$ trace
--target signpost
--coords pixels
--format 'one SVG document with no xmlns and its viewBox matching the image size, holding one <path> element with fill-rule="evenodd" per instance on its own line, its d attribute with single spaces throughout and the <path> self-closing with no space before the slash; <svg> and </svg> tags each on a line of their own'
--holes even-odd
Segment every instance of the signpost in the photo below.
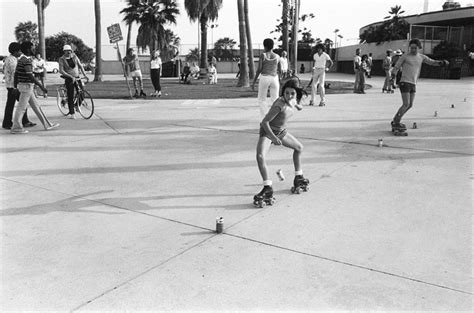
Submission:
<svg viewBox="0 0 474 313">
<path fill-rule="evenodd" d="M 116 45 L 117 52 L 118 58 L 122 66 L 123 73 L 126 81 L 129 93 L 131 99 L 133 99 L 131 90 L 126 72 L 125 64 L 123 62 L 120 51 L 118 43 L 119 41 L 123 40 L 122 32 L 121 31 L 120 24 L 116 23 L 117 24 L 112 24 L 111 26 L 107 27 L 108 36 L 109 36 L 110 43 L 115 43 Z"/>
</svg>

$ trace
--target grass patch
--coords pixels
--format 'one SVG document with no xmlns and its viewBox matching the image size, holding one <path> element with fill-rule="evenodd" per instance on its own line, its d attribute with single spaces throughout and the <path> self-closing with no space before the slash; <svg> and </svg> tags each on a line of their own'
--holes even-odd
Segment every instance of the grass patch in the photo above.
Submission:
<svg viewBox="0 0 474 313">
<path fill-rule="evenodd" d="M 162 98 L 167 99 L 216 99 L 239 98 L 257 98 L 257 91 L 254 91 L 250 88 L 237 87 L 237 79 L 220 79 L 216 85 L 203 84 L 203 80 L 193 80 L 191 84 L 182 84 L 175 79 L 161 79 L 162 94 Z M 86 85 L 86 89 L 92 95 L 94 99 L 130 99 L 125 80 L 114 81 L 92 82 Z M 327 81 L 326 83 L 331 85 L 326 90 L 326 94 L 352 93 L 353 89 L 353 83 L 336 81 Z M 148 96 L 154 90 L 150 79 L 144 79 L 144 91 Z M 56 96 L 56 89 L 58 85 L 48 85 L 49 96 Z M 309 81 L 301 80 L 302 85 L 306 87 Z M 129 81 L 133 93 L 133 83 Z M 310 87 L 305 90 L 310 94 Z M 146 99 L 152 100 L 156 98 L 148 97 Z"/>
</svg>

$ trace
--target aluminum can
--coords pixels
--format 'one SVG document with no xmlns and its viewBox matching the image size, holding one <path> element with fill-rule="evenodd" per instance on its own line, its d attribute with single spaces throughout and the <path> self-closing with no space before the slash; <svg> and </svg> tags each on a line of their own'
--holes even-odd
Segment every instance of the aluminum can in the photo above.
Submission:
<svg viewBox="0 0 474 313">
<path fill-rule="evenodd" d="M 224 226 L 224 221 L 223 217 L 218 217 L 220 218 L 216 218 L 216 233 L 220 234 L 221 233 L 223 232 Z"/>
<path fill-rule="evenodd" d="M 280 181 L 284 181 L 285 179 L 284 175 L 281 169 L 278 169 L 278 171 L 276 173 Z"/>
<path fill-rule="evenodd" d="M 383 139 L 378 139 L 378 147 L 383 147 Z"/>
</svg>

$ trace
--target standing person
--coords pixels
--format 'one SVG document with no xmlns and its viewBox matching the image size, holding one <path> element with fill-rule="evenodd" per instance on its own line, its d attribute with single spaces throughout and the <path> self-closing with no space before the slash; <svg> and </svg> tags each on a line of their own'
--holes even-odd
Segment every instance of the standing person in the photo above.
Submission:
<svg viewBox="0 0 474 313">
<path fill-rule="evenodd" d="M 401 50 L 399 49 L 394 52 L 394 56 L 392 58 L 392 62 L 391 64 L 392 68 L 394 67 L 400 58 L 403 54 Z M 402 73 L 400 70 L 395 77 L 397 78 L 391 80 L 392 88 L 395 89 L 399 85 Z"/>
<path fill-rule="evenodd" d="M 367 54 L 363 54 L 361 58 L 361 62 L 360 67 L 358 72 L 359 74 L 359 87 L 356 93 L 365 94 L 365 77 L 368 71 L 368 66 L 369 68 L 368 61 L 368 56 Z"/>
<path fill-rule="evenodd" d="M 301 110 L 302 106 L 299 103 L 305 91 L 299 87 L 296 80 L 290 79 L 284 85 L 282 89 L 281 95 L 273 104 L 269 111 L 263 119 L 260 125 L 260 129 L 259 138 L 256 150 L 256 157 L 259 171 L 263 180 L 263 188 L 259 193 L 254 196 L 254 204 L 273 200 L 273 193 L 272 182 L 269 177 L 266 161 L 266 156 L 269 151 L 272 144 L 276 146 L 282 145 L 293 150 L 293 161 L 295 170 L 294 187 L 297 188 L 307 186 L 309 183 L 308 179 L 304 178 L 301 163 L 301 156 L 303 149 L 303 145 L 291 134 L 286 129 L 288 120 L 294 113 L 294 109 Z"/>
<path fill-rule="evenodd" d="M 268 108 L 266 101 L 268 91 L 270 91 L 270 98 L 272 103 L 278 98 L 279 88 L 279 81 L 277 73 L 277 68 L 281 58 L 277 54 L 273 52 L 274 40 L 268 38 L 263 41 L 264 49 L 264 53 L 261 54 L 259 58 L 259 62 L 256 74 L 252 85 L 252 89 L 255 90 L 255 85 L 258 78 L 261 74 L 258 87 L 258 100 L 260 108 L 260 112 L 262 117 L 266 115 Z"/>
<path fill-rule="evenodd" d="M 134 52 L 134 48 L 129 48 L 126 55 L 123 59 L 125 65 L 126 71 L 126 75 L 130 74 L 132 78 L 135 90 L 135 94 L 134 97 L 141 97 L 139 96 L 147 97 L 143 90 L 143 84 L 142 73 L 140 69 L 139 61 L 138 57 Z M 138 92 L 137 79 L 140 89 L 140 93 Z"/>
<path fill-rule="evenodd" d="M 360 50 L 358 47 L 356 50 L 356 53 L 353 59 L 353 66 L 355 74 L 354 93 L 358 93 L 358 92 L 360 89 L 359 80 L 360 82 L 360 71 L 361 63 Z"/>
<path fill-rule="evenodd" d="M 373 66 L 373 62 L 372 53 L 369 53 L 367 63 L 367 78 L 371 78 L 371 70 Z"/>
<path fill-rule="evenodd" d="M 199 66 L 195 63 L 197 62 L 193 62 L 193 66 L 192 64 L 190 71 L 191 71 L 191 77 L 195 79 L 198 79 L 199 78 L 200 70 Z"/>
<path fill-rule="evenodd" d="M 73 53 L 71 45 L 63 45 L 63 56 L 60 57 L 58 61 L 59 65 L 59 70 L 61 77 L 65 79 L 65 84 L 67 92 L 67 97 L 69 111 L 65 118 L 75 119 L 74 94 L 77 82 L 77 78 L 79 78 L 79 70 L 87 78 L 84 68 L 77 55 Z"/>
<path fill-rule="evenodd" d="M 280 60 L 280 79 L 284 79 L 288 77 L 288 73 L 289 65 L 286 51 L 282 51 L 282 54 Z"/>
<path fill-rule="evenodd" d="M 319 106 L 326 106 L 325 97 L 325 78 L 326 72 L 333 66 L 333 62 L 328 54 L 324 52 L 325 48 L 323 44 L 318 44 L 316 47 L 317 52 L 313 56 L 314 63 L 313 61 L 312 81 L 311 86 L 311 99 L 309 104 L 310 106 L 314 105 L 314 101 L 317 93 L 318 85 L 319 84 L 320 97 L 320 101 Z"/>
<path fill-rule="evenodd" d="M 156 49 L 152 55 L 150 63 L 150 75 L 152 83 L 154 88 L 154 93 L 150 96 L 155 97 L 161 97 L 161 91 L 160 78 L 162 74 L 162 60 L 160 56 L 160 51 Z M 189 71 L 189 67 L 188 65 L 188 69 Z"/>
<path fill-rule="evenodd" d="M 45 70 L 45 60 L 41 58 L 41 54 L 39 53 L 37 53 L 35 57 L 34 57 L 32 61 L 33 63 L 33 71 L 34 75 L 42 84 L 42 85 L 46 87 L 45 82 L 44 84 Z M 44 97 L 46 98 L 47 96 L 45 93 Z"/>
<path fill-rule="evenodd" d="M 15 73 L 15 87 L 17 87 L 20 93 L 19 101 L 15 106 L 13 117 L 13 125 L 11 129 L 11 134 L 24 134 L 29 132 L 22 127 L 22 119 L 28 105 L 29 104 L 46 130 L 50 130 L 59 126 L 59 124 L 54 124 L 50 123 L 41 108 L 33 92 L 34 84 L 38 85 L 43 91 L 44 93 L 48 93 L 46 89 L 34 76 L 31 56 L 33 56 L 33 50 L 34 46 L 31 42 L 25 41 L 20 44 L 20 49 L 22 53 L 19 57 Z"/>
<path fill-rule="evenodd" d="M 181 76 L 181 81 L 185 84 L 189 83 L 188 78 L 191 73 L 189 62 L 185 62 L 185 64 L 182 71 Z"/>
<path fill-rule="evenodd" d="M 304 64 L 301 64 L 300 68 L 300 72 L 301 74 L 305 73 L 305 68 Z"/>
<path fill-rule="evenodd" d="M 4 61 L 3 71 L 4 75 L 5 83 L 7 90 L 7 98 L 2 125 L 3 129 L 11 129 L 13 124 L 12 121 L 14 108 L 17 98 L 14 81 L 14 76 L 17 64 L 17 59 L 21 54 L 20 48 L 20 44 L 16 42 L 11 42 L 8 48 L 10 55 L 5 58 Z M 27 115 L 27 111 L 26 109 L 22 119 L 23 127 L 32 127 L 37 124 L 30 122 Z"/>
<path fill-rule="evenodd" d="M 208 70 L 208 83 L 211 84 L 217 84 L 217 71 L 215 65 L 211 62 L 208 67 L 207 72 Z"/>
<path fill-rule="evenodd" d="M 382 64 L 385 74 L 385 78 L 384 85 L 382 89 L 382 92 L 393 93 L 391 81 L 391 71 L 392 65 L 391 67 L 392 60 L 391 56 L 392 50 L 391 51 L 390 49 L 386 51 L 386 56 Z"/>
<path fill-rule="evenodd" d="M 406 126 L 400 122 L 402 118 L 405 114 L 413 105 L 415 97 L 417 80 L 421 71 L 421 67 L 423 63 L 434 66 L 445 66 L 449 64 L 449 62 L 445 60 L 438 61 L 430 58 L 425 55 L 418 52 L 418 50 L 422 47 L 419 39 L 412 39 L 409 43 L 409 52 L 401 56 L 394 68 L 392 74 L 392 79 L 401 70 L 402 74 L 399 85 L 402 99 L 402 105 L 395 115 L 392 122 L 391 121 L 392 130 L 406 131 Z"/>
</svg>

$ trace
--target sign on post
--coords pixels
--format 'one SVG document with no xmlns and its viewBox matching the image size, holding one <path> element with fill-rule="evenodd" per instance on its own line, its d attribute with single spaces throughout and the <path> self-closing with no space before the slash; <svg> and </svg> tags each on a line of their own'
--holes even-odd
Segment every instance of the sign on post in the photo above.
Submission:
<svg viewBox="0 0 474 313">
<path fill-rule="evenodd" d="M 121 31 L 120 24 L 116 23 L 117 24 L 112 24 L 111 26 L 107 27 L 108 36 L 109 36 L 110 43 L 115 43 L 116 45 L 117 52 L 118 58 L 122 66 L 122 68 L 127 85 L 130 97 L 131 98 L 132 98 L 132 94 L 128 79 L 128 77 L 126 71 L 126 66 L 123 62 L 120 52 L 120 49 L 118 43 L 119 41 L 123 40 L 122 32 Z"/>
<path fill-rule="evenodd" d="M 121 31 L 120 24 L 116 23 L 117 24 L 112 24 L 111 26 L 107 27 L 108 36 L 109 36 L 110 43 L 115 43 L 119 41 L 123 40 L 122 32 Z"/>
</svg>

